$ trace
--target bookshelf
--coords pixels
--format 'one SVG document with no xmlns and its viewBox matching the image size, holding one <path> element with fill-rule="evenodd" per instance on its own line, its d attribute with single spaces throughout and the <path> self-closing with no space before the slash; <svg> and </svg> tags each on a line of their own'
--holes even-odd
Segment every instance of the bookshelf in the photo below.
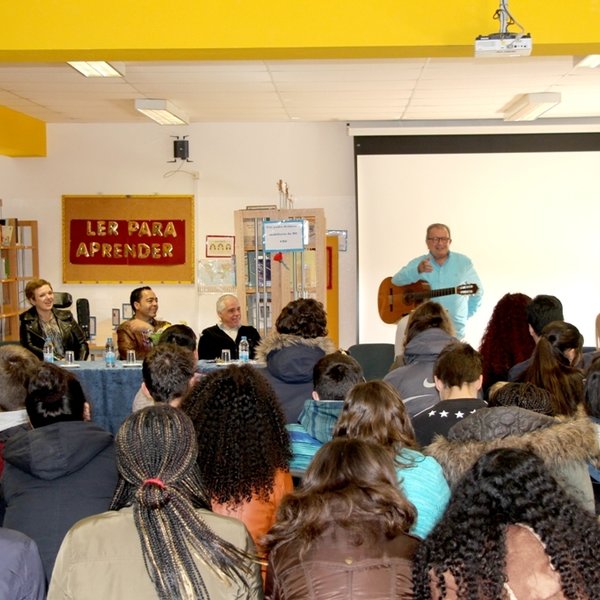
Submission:
<svg viewBox="0 0 600 600">
<path fill-rule="evenodd" d="M 0 242 L 0 341 L 19 341 L 19 314 L 29 306 L 25 296 L 25 288 L 29 280 L 39 277 L 38 238 L 37 221 L 32 221 L 12 219 L 0 219 L 1 235 Z"/>
<path fill-rule="evenodd" d="M 248 324 L 256 327 L 262 336 L 266 335 L 272 328 L 282 308 L 291 300 L 306 297 L 314 298 L 326 305 L 326 234 L 324 209 L 247 209 L 235 211 L 236 284 L 242 312 Z M 286 248 L 287 239 L 291 240 L 291 249 Z"/>
</svg>

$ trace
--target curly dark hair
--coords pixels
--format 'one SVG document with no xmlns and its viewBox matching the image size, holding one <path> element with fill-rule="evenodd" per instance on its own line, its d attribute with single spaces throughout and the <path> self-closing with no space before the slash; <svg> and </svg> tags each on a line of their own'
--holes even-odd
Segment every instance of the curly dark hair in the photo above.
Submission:
<svg viewBox="0 0 600 600">
<path fill-rule="evenodd" d="M 327 316 L 323 304 L 315 299 L 307 298 L 303 298 L 289 302 L 283 309 L 276 320 L 276 328 L 279 333 L 296 335 L 303 338 L 308 339 L 327 336 L 328 332 L 327 327 Z"/>
<path fill-rule="evenodd" d="M 519 293 L 507 293 L 496 303 L 483 335 L 479 350 L 483 360 L 483 386 L 485 393 L 495 382 L 507 380 L 509 368 L 529 358 L 534 350 L 535 343 L 529 332 L 529 324 L 527 318 L 527 307 L 532 302 L 529 296 Z"/>
<path fill-rule="evenodd" d="M 198 441 L 198 463 L 203 483 L 213 501 L 223 504 L 236 505 L 252 499 L 253 494 L 266 501 L 273 490 L 276 470 L 288 470 L 291 457 L 290 440 L 285 425 L 285 418 L 273 388 L 257 369 L 248 365 L 240 366 L 232 365 L 207 374 L 197 383 L 183 400 L 181 408 L 193 421 Z"/>
<path fill-rule="evenodd" d="M 504 587 L 506 579 L 506 532 L 509 525 L 520 524 L 530 527 L 540 539 L 553 568 L 559 573 L 563 594 L 569 600 L 590 600 L 600 598 L 600 571 L 597 567 L 600 544 L 600 526 L 595 518 L 569 497 L 547 470 L 542 460 L 531 451 L 503 448 L 494 450 L 480 457 L 457 485 L 442 519 L 418 549 L 413 568 L 415 598 L 426 600 L 432 598 L 430 583 L 439 589 L 441 599 L 446 596 L 445 573 L 453 576 L 458 587 L 458 597 L 462 600 L 496 600 L 508 597 Z"/>
<path fill-rule="evenodd" d="M 269 550 L 281 543 L 292 541 L 300 546 L 301 553 L 334 523 L 350 532 L 356 545 L 360 545 L 369 534 L 383 531 L 389 540 L 402 533 L 407 533 L 416 519 L 416 510 L 398 489 L 394 463 L 387 450 L 376 443 L 358 439 L 338 438 L 327 443 L 319 449 L 308 468 L 301 488 L 283 499 L 278 511 L 277 521 L 265 539 L 265 545 Z"/>
<path fill-rule="evenodd" d="M 499 387 L 490 390 L 488 405 L 489 407 L 504 406 L 515 406 L 542 414 L 551 416 L 554 414 L 552 398 L 549 392 L 531 383 L 524 383 L 511 382 L 497 384 Z"/>
</svg>

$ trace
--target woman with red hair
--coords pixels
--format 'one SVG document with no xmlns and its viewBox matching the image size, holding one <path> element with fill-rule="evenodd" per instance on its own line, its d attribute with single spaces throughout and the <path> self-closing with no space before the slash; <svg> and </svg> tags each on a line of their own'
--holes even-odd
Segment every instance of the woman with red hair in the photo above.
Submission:
<svg viewBox="0 0 600 600">
<path fill-rule="evenodd" d="M 511 367 L 529 358 L 534 350 L 535 343 L 529 331 L 526 308 L 531 301 L 529 296 L 519 293 L 506 293 L 495 306 L 482 338 L 479 350 L 483 358 L 483 387 L 486 397 L 490 387 L 496 382 L 508 380 L 508 372 Z"/>
</svg>

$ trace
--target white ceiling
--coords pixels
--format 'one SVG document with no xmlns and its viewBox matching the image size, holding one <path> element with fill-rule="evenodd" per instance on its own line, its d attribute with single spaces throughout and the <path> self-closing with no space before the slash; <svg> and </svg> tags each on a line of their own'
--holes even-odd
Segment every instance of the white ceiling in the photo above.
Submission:
<svg viewBox="0 0 600 600">
<path fill-rule="evenodd" d="M 502 120 L 502 108 L 516 96 L 530 92 L 561 92 L 563 101 L 543 117 L 564 119 L 600 117 L 600 69 L 574 68 L 580 57 L 556 56 L 485 59 L 465 58 L 192 62 L 137 62 L 115 63 L 117 67 L 125 67 L 125 77 L 121 79 L 85 78 L 65 63 L 47 64 L 0 64 L 0 104 L 49 123 L 110 123 L 147 122 L 147 118 L 134 110 L 134 98 L 165 98 L 188 114 L 191 122 L 224 122 L 237 121 L 278 122 L 287 121 Z"/>
</svg>

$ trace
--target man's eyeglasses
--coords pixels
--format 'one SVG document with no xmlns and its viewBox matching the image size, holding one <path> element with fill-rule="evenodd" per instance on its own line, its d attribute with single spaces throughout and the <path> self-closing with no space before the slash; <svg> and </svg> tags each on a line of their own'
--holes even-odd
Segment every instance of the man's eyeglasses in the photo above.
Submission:
<svg viewBox="0 0 600 600">
<path fill-rule="evenodd" d="M 440 242 L 445 244 L 449 242 L 451 238 L 447 237 L 429 237 L 428 236 L 427 241 L 431 242 L 436 243 Z"/>
</svg>

